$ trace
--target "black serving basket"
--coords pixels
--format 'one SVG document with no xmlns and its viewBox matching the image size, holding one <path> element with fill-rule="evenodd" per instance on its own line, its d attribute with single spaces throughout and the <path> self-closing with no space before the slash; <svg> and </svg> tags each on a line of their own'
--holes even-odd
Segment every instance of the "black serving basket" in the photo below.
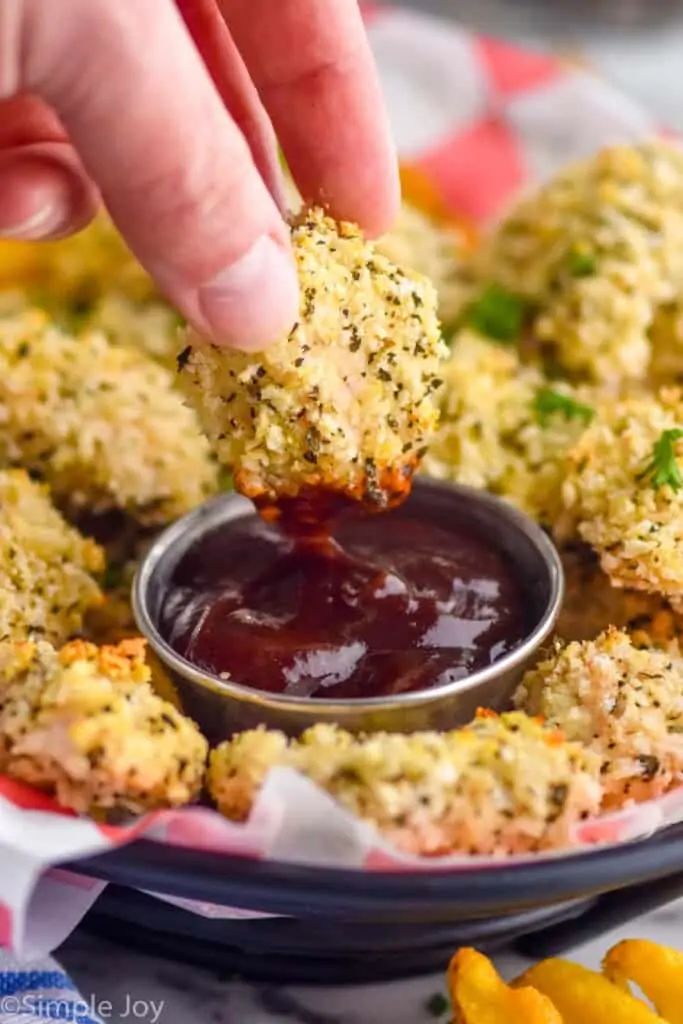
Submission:
<svg viewBox="0 0 683 1024">
<path fill-rule="evenodd" d="M 131 946 L 225 973 L 278 982 L 314 984 L 359 984 L 442 970 L 453 951 L 464 944 L 488 950 L 511 945 L 528 956 L 557 954 L 683 896 L 683 823 L 644 840 L 524 864 L 463 871 L 384 873 L 332 869 L 192 851 L 143 840 L 68 867 L 110 883 L 84 922 L 84 927 Z M 208 902 L 277 916 L 252 919 L 218 920 L 197 916 L 137 890 Z"/>
</svg>

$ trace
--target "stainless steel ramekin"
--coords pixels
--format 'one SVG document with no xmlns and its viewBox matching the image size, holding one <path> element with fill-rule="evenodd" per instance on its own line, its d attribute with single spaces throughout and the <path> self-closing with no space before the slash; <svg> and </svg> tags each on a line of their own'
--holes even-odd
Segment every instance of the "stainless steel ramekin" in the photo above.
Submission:
<svg viewBox="0 0 683 1024">
<path fill-rule="evenodd" d="M 133 586 L 133 606 L 137 625 L 173 678 L 182 708 L 202 729 L 211 741 L 217 742 L 238 731 L 262 724 L 294 734 L 317 722 L 335 723 L 351 731 L 413 731 L 457 726 L 471 719 L 478 707 L 505 709 L 517 684 L 551 634 L 559 613 L 565 587 L 560 559 L 552 543 L 536 523 L 493 496 L 474 489 L 418 478 L 404 509 L 418 514 L 421 507 L 430 506 L 430 517 L 472 526 L 511 558 L 524 582 L 534 628 L 525 641 L 497 662 L 463 679 L 427 690 L 380 698 L 343 701 L 305 699 L 264 692 L 210 675 L 176 654 L 157 629 L 167 584 L 179 560 L 202 535 L 238 518 L 257 514 L 249 501 L 232 493 L 218 496 L 186 515 L 160 535 L 141 564 Z"/>
</svg>

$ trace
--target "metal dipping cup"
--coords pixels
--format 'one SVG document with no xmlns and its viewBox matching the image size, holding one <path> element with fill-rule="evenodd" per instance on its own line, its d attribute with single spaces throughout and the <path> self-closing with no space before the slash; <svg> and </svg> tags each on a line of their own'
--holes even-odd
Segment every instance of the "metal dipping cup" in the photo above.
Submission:
<svg viewBox="0 0 683 1024">
<path fill-rule="evenodd" d="M 430 521 L 472 528 L 506 554 L 519 573 L 530 607 L 530 633 L 518 646 L 497 661 L 463 679 L 424 690 L 383 697 L 343 701 L 302 698 L 259 691 L 257 687 L 211 675 L 177 654 L 160 634 L 159 623 L 167 586 L 180 559 L 204 534 L 226 526 L 238 518 L 257 515 L 251 502 L 233 493 L 216 496 L 172 525 L 159 536 L 141 563 L 133 587 L 133 608 L 138 627 L 172 678 L 182 708 L 214 743 L 261 724 L 294 735 L 317 722 L 334 723 L 351 732 L 376 731 L 410 732 L 457 727 L 472 719 L 478 707 L 505 710 L 524 672 L 535 662 L 554 629 L 563 599 L 565 579 L 557 550 L 538 524 L 487 492 L 417 477 L 409 498 L 399 509 L 381 514 L 420 516 L 420 509 L 429 509 Z"/>
</svg>

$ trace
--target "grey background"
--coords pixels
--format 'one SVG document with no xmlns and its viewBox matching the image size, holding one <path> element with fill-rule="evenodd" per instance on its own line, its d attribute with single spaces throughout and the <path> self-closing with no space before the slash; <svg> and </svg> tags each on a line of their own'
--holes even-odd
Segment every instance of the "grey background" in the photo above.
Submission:
<svg viewBox="0 0 683 1024">
<path fill-rule="evenodd" d="M 403 5 L 434 14 L 451 17 L 487 33 L 504 36 L 534 46 L 557 49 L 567 53 L 580 53 L 616 85 L 639 100 L 667 125 L 683 132 L 683 0 L 402 0 Z"/>
</svg>

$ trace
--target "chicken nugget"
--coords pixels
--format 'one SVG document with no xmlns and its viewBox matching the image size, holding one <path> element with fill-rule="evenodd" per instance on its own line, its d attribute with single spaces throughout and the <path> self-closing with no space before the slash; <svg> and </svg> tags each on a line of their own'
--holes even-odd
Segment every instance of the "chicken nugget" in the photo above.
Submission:
<svg viewBox="0 0 683 1024">
<path fill-rule="evenodd" d="M 131 253 L 114 224 L 106 214 L 100 214 L 89 226 L 73 235 L 57 241 L 23 242 L 4 240 L 0 243 L 0 285 L 2 289 L 21 288 L 35 303 L 60 319 L 75 322 L 88 313 L 94 303 L 106 293 L 124 295 L 136 302 L 150 302 L 158 298 L 158 292 L 152 279 Z"/>
<path fill-rule="evenodd" d="M 631 398 L 605 405 L 570 453 L 568 474 L 561 493 L 567 513 L 575 520 L 578 533 L 598 554 L 602 568 L 614 586 L 640 590 L 665 597 L 677 611 L 683 609 L 683 398 L 677 389 L 653 395 Z"/>
<path fill-rule="evenodd" d="M 423 472 L 436 478 L 490 490 L 547 526 L 559 525 L 563 513 L 561 497 L 562 482 L 566 471 L 566 454 L 581 435 L 594 415 L 595 389 L 573 387 L 565 382 L 550 382 L 538 366 L 523 365 L 516 350 L 492 342 L 471 329 L 462 329 L 453 338 L 451 355 L 442 368 L 444 386 L 440 394 L 441 413 L 439 426 L 422 464 Z"/>
<path fill-rule="evenodd" d="M 104 553 L 98 545 L 67 524 L 51 502 L 47 488 L 31 480 L 24 470 L 0 470 L 0 640 L 22 641 L 31 638 L 43 638 L 55 643 L 61 643 L 81 630 L 85 613 L 101 604 L 102 596 L 98 583 L 94 577 L 104 569 Z"/>
<path fill-rule="evenodd" d="M 376 827 L 384 837 L 405 853 L 433 856 L 455 853 L 501 855 L 563 846 L 571 843 L 575 823 L 599 809 L 602 791 L 598 779 L 600 759 L 577 743 L 566 743 L 559 733 L 520 713 L 496 714 L 483 711 L 468 727 L 446 733 L 388 734 L 384 733 L 355 737 L 334 727 L 318 725 L 307 730 L 299 740 L 288 741 L 283 734 L 260 729 L 244 733 L 220 745 L 210 756 L 208 786 L 210 794 L 225 817 L 240 820 L 246 817 L 270 768 L 283 765 L 300 771 L 330 793 L 345 808 Z"/>
<path fill-rule="evenodd" d="M 139 811 L 184 805 L 198 796 L 203 780 L 208 745 L 194 724 L 154 693 L 149 684 L 150 670 L 145 661 L 145 640 L 126 640 L 114 647 L 98 647 L 84 641 L 73 641 L 58 651 L 48 643 L 0 644 L 0 771 L 54 795 L 62 806 L 81 812 L 97 809 Z"/>
<path fill-rule="evenodd" d="M 291 230 L 301 289 L 300 319 L 289 334 L 258 354 L 211 346 L 192 331 L 177 361 L 181 381 L 221 462 L 233 472 L 237 490 L 266 504 L 320 490 L 383 508 L 407 495 L 411 477 L 437 422 L 436 392 L 441 385 L 440 364 L 447 351 L 441 339 L 436 312 L 436 293 L 427 281 L 392 264 L 350 224 L 337 224 L 318 210 L 299 217 Z"/>
<path fill-rule="evenodd" d="M 470 288 L 461 271 L 467 240 L 462 230 L 452 223 L 437 223 L 434 219 L 404 200 L 392 229 L 376 243 L 378 251 L 399 266 L 413 270 L 432 281 L 437 291 L 440 317 L 444 324 L 455 323 L 469 297 Z"/>
<path fill-rule="evenodd" d="M 109 342 L 103 334 L 93 332 L 76 338 L 54 327 L 45 313 L 32 311 L 0 321 L 0 464 L 20 465 L 49 484 L 56 502 L 71 514 L 102 513 L 118 509 L 144 524 L 163 524 L 189 511 L 217 488 L 217 471 L 195 417 L 174 388 L 172 375 L 144 354 Z"/>
<path fill-rule="evenodd" d="M 605 807 L 614 807 L 631 800 L 640 801 L 661 795 L 683 781 L 683 657 L 679 651 L 637 647 L 628 633 L 610 627 L 593 641 L 575 642 L 557 648 L 552 655 L 526 674 L 515 698 L 516 705 L 531 714 L 538 714 L 562 731 L 568 740 L 584 744 L 600 756 Z"/>
<path fill-rule="evenodd" d="M 566 168 L 534 194 L 522 200 L 501 223 L 478 258 L 478 273 L 485 284 L 504 288 L 524 303 L 525 321 L 566 370 L 608 383 L 645 378 L 652 355 L 649 331 L 659 308 L 679 297 L 683 280 L 683 149 L 672 141 L 654 140 L 635 145 L 617 145 Z"/>
</svg>

